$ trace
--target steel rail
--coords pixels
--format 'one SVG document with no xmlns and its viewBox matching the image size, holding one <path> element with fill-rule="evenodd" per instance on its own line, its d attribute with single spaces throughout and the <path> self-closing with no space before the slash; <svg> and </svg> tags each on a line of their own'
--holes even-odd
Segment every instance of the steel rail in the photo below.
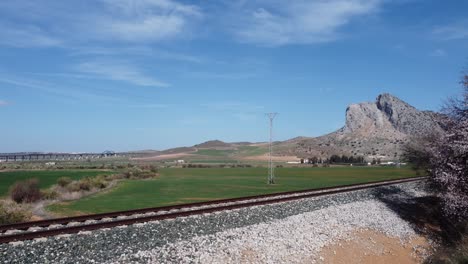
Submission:
<svg viewBox="0 0 468 264">
<path fill-rule="evenodd" d="M 66 224 L 72 222 L 82 222 L 88 220 L 97 220 L 114 217 L 153 212 L 167 212 L 167 214 L 145 216 L 86 224 L 74 226 L 65 226 L 48 230 L 31 231 L 7 235 L 0 235 L 0 243 L 5 243 L 66 234 L 78 233 L 82 231 L 88 231 L 147 222 L 194 215 L 241 208 L 245 207 L 263 205 L 315 197 L 348 192 L 410 182 L 425 180 L 428 177 L 414 177 L 394 180 L 388 180 L 323 188 L 279 193 L 264 195 L 219 200 L 172 206 L 149 208 L 117 212 L 56 219 L 28 222 L 2 226 L 3 230 L 22 229 L 26 229 L 32 227 L 45 227 L 54 224 Z M 296 195 L 291 196 L 234 204 L 192 210 L 188 211 L 170 212 L 170 210 L 179 209 L 187 209 L 195 207 L 208 206 L 220 204 L 262 199 L 286 195 Z M 310 194 L 301 194 L 308 192 Z"/>
</svg>

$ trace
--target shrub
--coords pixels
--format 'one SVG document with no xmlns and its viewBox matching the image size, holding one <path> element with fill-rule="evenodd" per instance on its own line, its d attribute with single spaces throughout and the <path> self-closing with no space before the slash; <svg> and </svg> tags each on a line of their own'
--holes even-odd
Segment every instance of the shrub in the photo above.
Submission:
<svg viewBox="0 0 468 264">
<path fill-rule="evenodd" d="M 150 171 L 153 173 L 158 173 L 158 167 L 154 165 L 150 165 Z"/>
<path fill-rule="evenodd" d="M 13 224 L 13 223 L 24 222 L 30 219 L 32 215 L 30 211 L 25 208 L 26 207 L 20 205 L 13 202 L 4 201 L 0 201 L 0 225 Z"/>
<path fill-rule="evenodd" d="M 90 178 L 84 178 L 77 182 L 79 183 L 78 185 L 80 190 L 88 191 L 90 190 L 92 185 L 91 182 Z"/>
<path fill-rule="evenodd" d="M 37 201 L 41 199 L 41 193 L 38 184 L 38 180 L 36 179 L 28 179 L 30 180 L 16 182 L 10 189 L 10 196 L 15 202 L 20 203 L 26 202 L 27 203 L 33 202 Z"/>
<path fill-rule="evenodd" d="M 90 184 L 91 182 L 92 187 L 95 187 L 99 189 L 103 189 L 107 187 L 108 183 L 106 180 L 107 177 L 101 175 L 91 179 Z"/>
<path fill-rule="evenodd" d="M 72 182 L 72 179 L 68 177 L 62 177 L 57 180 L 58 185 L 62 186 L 60 187 L 64 187 L 66 186 Z"/>
<path fill-rule="evenodd" d="M 42 198 L 46 200 L 52 200 L 57 198 L 58 197 L 58 193 L 54 190 L 52 189 L 48 189 L 46 190 L 42 190 L 41 193 Z"/>
<path fill-rule="evenodd" d="M 66 189 L 70 192 L 76 192 L 80 191 L 80 183 L 77 181 L 73 181 L 73 182 L 66 186 Z"/>
</svg>

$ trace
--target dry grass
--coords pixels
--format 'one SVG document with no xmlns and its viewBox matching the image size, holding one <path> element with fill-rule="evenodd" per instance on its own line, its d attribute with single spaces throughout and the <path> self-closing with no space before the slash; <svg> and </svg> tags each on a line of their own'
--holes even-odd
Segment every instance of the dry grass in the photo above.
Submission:
<svg viewBox="0 0 468 264">
<path fill-rule="evenodd" d="M 16 182 L 10 189 L 10 195 L 12 199 L 13 200 L 18 203 L 30 203 L 35 202 L 41 199 L 42 195 L 39 188 L 38 180 L 36 179 L 28 179 L 28 180 Z"/>
<path fill-rule="evenodd" d="M 32 214 L 30 210 L 29 206 L 23 205 L 18 204 L 12 201 L 10 201 L 0 200 L 0 225 L 10 224 L 14 223 L 27 221 L 31 218 Z"/>
</svg>

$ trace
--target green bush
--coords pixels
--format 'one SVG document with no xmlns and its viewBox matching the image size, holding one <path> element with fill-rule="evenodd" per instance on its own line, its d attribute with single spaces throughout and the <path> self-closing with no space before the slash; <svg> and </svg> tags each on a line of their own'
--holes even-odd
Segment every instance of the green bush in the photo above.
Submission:
<svg viewBox="0 0 468 264">
<path fill-rule="evenodd" d="M 99 189 L 103 189 L 107 187 L 108 185 L 107 179 L 106 175 L 100 175 L 96 177 L 91 179 L 90 182 L 93 188 L 94 187 Z"/>
<path fill-rule="evenodd" d="M 79 188 L 80 190 L 89 191 L 91 189 L 92 185 L 91 179 L 89 178 L 84 178 L 79 181 Z"/>
<path fill-rule="evenodd" d="M 20 203 L 27 202 L 25 203 L 35 202 L 41 199 L 41 193 L 39 188 L 38 181 L 37 179 L 28 179 L 28 180 L 16 182 L 11 188 L 10 186 L 10 196 L 15 202 Z"/>
<path fill-rule="evenodd" d="M 153 173 L 158 173 L 159 172 L 158 167 L 154 165 L 150 165 L 150 166 L 149 170 Z"/>
<path fill-rule="evenodd" d="M 58 179 L 57 182 L 59 186 L 64 187 L 71 183 L 72 181 L 72 179 L 68 177 L 62 177 Z"/>
<path fill-rule="evenodd" d="M 54 190 L 50 189 L 45 189 L 47 190 L 42 190 L 41 193 L 42 198 L 46 200 L 52 200 L 57 198 L 58 197 L 58 193 Z"/>
<path fill-rule="evenodd" d="M 80 191 L 80 183 L 77 181 L 73 181 L 73 182 L 66 186 L 66 189 L 70 192 L 76 192 Z"/>
<path fill-rule="evenodd" d="M 15 223 L 24 222 L 30 219 L 32 215 L 31 212 L 24 207 L 20 205 L 13 202 L 1 201 L 0 202 L 0 225 L 12 224 Z"/>
</svg>

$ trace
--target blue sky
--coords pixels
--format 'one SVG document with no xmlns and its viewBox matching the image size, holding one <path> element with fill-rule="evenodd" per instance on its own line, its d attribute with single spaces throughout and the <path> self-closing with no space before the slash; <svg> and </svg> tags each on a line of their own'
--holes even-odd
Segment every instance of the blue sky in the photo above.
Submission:
<svg viewBox="0 0 468 264">
<path fill-rule="evenodd" d="M 280 112 L 275 124 L 275 139 L 283 140 L 298 136 L 316 136 L 331 132 L 344 124 L 346 106 L 351 103 L 374 101 L 378 94 L 388 91 L 420 109 L 438 110 L 445 98 L 459 93 L 461 72 L 467 67 L 468 29 L 468 1 L 394 0 L 299 0 L 295 1 L 259 0 L 178 1 L 174 0 L 88 0 L 77 1 L 45 0 L 32 1 L 0 1 L 0 152 L 33 151 L 87 151 L 157 149 L 191 145 L 211 139 L 230 141 L 267 141 L 268 125 L 264 112 Z"/>
</svg>

